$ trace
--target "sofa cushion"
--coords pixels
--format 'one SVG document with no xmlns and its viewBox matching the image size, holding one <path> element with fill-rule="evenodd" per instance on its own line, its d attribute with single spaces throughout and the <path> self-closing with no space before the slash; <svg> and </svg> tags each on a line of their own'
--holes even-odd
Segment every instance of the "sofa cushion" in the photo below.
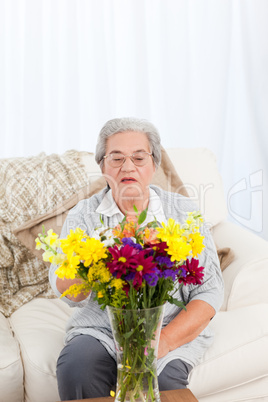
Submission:
<svg viewBox="0 0 268 402">
<path fill-rule="evenodd" d="M 247 400 L 251 393 L 249 383 L 256 381 L 260 383 L 257 393 L 255 385 L 253 383 L 254 397 L 268 397 L 267 378 L 268 380 L 268 370 L 267 359 L 263 358 L 268 349 L 268 321 L 266 318 L 268 315 L 268 304 L 260 304 L 231 311 L 217 313 L 210 325 L 215 334 L 215 339 L 213 345 L 209 348 L 205 354 L 202 362 L 194 368 L 190 375 L 189 387 L 195 395 L 200 401 L 215 401 L 220 402 L 227 401 L 226 394 L 221 397 L 221 392 L 228 390 L 232 390 L 232 396 L 230 400 Z M 258 381 L 263 378 L 265 381 Z"/>
<path fill-rule="evenodd" d="M 0 401 L 15 401 L 22 402 L 24 397 L 23 376 L 23 369 L 20 355 L 20 351 L 19 346 L 17 340 L 13 336 L 12 331 L 10 327 L 8 319 L 6 318 L 0 313 L 0 362 L 1 388 Z"/>
<path fill-rule="evenodd" d="M 188 193 L 190 197 L 197 204 L 198 208 L 204 216 L 208 226 L 211 227 L 226 219 L 227 215 L 227 209 L 224 194 L 224 190 L 222 180 L 217 165 L 217 161 L 213 152 L 206 148 L 192 148 L 188 149 L 184 148 L 171 148 L 166 150 Z"/>
<path fill-rule="evenodd" d="M 268 242 L 245 229 L 231 222 L 223 222 L 214 227 L 212 232 L 214 240 L 219 247 L 227 246 L 232 247 L 235 257 L 232 263 L 223 273 L 225 288 L 224 301 L 221 310 L 229 310 L 252 305 L 261 302 L 268 303 L 268 294 L 267 290 L 268 276 Z"/>
<path fill-rule="evenodd" d="M 25 402 L 35 402 L 38 394 L 38 402 L 54 402 L 60 400 L 57 389 L 56 372 L 56 364 L 58 356 L 63 346 L 63 341 L 65 334 L 65 328 L 66 322 L 72 310 L 68 306 L 68 305 L 57 299 L 52 300 L 42 298 L 33 300 L 21 307 L 11 315 L 10 321 L 12 329 L 20 344 L 24 370 Z"/>
</svg>

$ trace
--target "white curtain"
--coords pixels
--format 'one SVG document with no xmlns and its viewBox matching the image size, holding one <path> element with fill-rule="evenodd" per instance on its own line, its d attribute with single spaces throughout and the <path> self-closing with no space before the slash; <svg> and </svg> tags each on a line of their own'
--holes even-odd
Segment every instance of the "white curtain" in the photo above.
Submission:
<svg viewBox="0 0 268 402">
<path fill-rule="evenodd" d="M 164 147 L 208 147 L 216 154 L 225 187 L 230 218 L 268 240 L 268 187 L 267 168 L 268 138 L 268 23 L 268 0 L 0 0 L 0 134 L 1 138 L 0 157 L 27 156 L 44 151 L 61 153 L 68 149 L 94 151 L 98 132 L 107 119 L 123 116 L 134 116 L 149 119 L 158 127 Z"/>
</svg>

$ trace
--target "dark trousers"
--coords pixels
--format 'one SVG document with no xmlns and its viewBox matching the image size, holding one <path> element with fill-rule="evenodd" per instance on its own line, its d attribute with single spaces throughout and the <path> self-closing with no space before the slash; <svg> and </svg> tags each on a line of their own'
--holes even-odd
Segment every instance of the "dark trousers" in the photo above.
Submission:
<svg viewBox="0 0 268 402">
<path fill-rule="evenodd" d="M 111 389 L 115 391 L 116 385 L 117 369 L 115 360 L 109 354 L 101 343 L 96 339 L 88 335 L 79 335 L 72 339 L 63 349 L 58 359 L 57 366 L 57 376 L 59 393 L 61 400 L 68 400 L 109 396 Z M 188 383 L 188 376 L 192 366 L 179 359 L 176 359 L 167 364 L 159 376 L 158 381 L 160 391 L 185 388 Z"/>
</svg>

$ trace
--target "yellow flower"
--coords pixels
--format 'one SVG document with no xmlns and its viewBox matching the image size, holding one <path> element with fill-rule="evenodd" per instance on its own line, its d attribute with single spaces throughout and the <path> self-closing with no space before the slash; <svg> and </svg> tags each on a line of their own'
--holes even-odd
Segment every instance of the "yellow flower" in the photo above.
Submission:
<svg viewBox="0 0 268 402">
<path fill-rule="evenodd" d="M 195 220 L 193 216 L 191 215 L 192 216 L 188 216 L 188 218 L 186 220 L 186 224 L 191 227 L 191 226 L 195 224 Z"/>
<path fill-rule="evenodd" d="M 189 235 L 190 240 L 190 244 L 192 248 L 192 253 L 193 257 L 196 257 L 199 253 L 200 255 L 202 251 L 205 247 L 203 243 L 204 237 L 198 232 L 197 232 Z"/>
<path fill-rule="evenodd" d="M 57 265 L 62 264 L 66 259 L 66 255 L 61 253 L 59 253 L 55 255 L 54 254 L 51 260 L 50 261 L 52 264 Z"/>
<path fill-rule="evenodd" d="M 102 283 L 108 283 L 112 277 L 112 276 L 109 270 L 103 262 L 99 262 L 98 265 L 98 280 Z"/>
<path fill-rule="evenodd" d="M 185 241 L 181 238 L 180 238 L 168 243 L 170 244 L 169 245 L 167 251 L 170 256 L 171 254 L 171 260 L 172 262 L 176 261 L 180 262 L 181 260 L 185 261 L 190 254 L 191 252 L 191 246 Z"/>
<path fill-rule="evenodd" d="M 68 295 L 76 297 L 80 294 L 82 293 L 86 294 L 91 291 L 87 283 L 85 282 L 84 282 L 80 284 L 75 284 L 70 286 L 60 297 L 60 298 L 64 297 Z"/>
<path fill-rule="evenodd" d="M 76 275 L 78 267 L 79 267 L 80 261 L 78 256 L 74 256 L 69 259 L 64 261 L 55 272 L 58 277 L 62 279 L 66 278 L 67 279 L 74 279 Z"/>
<path fill-rule="evenodd" d="M 162 221 L 162 228 L 156 228 L 156 229 L 158 233 L 157 237 L 163 242 L 165 242 L 168 244 L 175 239 L 179 239 L 183 232 L 181 228 L 180 224 L 175 222 L 175 220 L 171 218 L 169 218 L 168 223 L 166 226 Z"/>
<path fill-rule="evenodd" d="M 115 278 L 113 279 L 112 280 L 110 284 L 111 287 L 113 287 L 117 290 L 118 290 L 122 289 L 126 282 L 125 283 L 122 279 L 118 278 L 119 279 Z"/>
<path fill-rule="evenodd" d="M 192 231 L 192 232 L 197 231 L 198 231 L 203 222 L 203 218 L 200 212 L 198 211 L 192 211 L 194 212 L 189 212 L 187 213 L 188 217 L 186 220 L 186 225 L 189 226 L 185 229 Z"/>
<path fill-rule="evenodd" d="M 42 247 L 43 249 L 42 244 L 39 238 L 38 237 L 35 239 L 36 245 L 35 249 L 36 248 L 38 250 L 42 249 Z"/>
<path fill-rule="evenodd" d="M 54 233 L 52 229 L 48 230 L 46 237 L 45 235 L 44 238 L 44 242 L 54 250 L 56 250 L 56 248 L 60 246 L 60 241 L 58 241 L 58 235 L 55 233 Z"/>
<path fill-rule="evenodd" d="M 110 396 L 113 397 L 115 397 L 115 393 L 112 389 L 110 392 Z"/>
<path fill-rule="evenodd" d="M 43 254 L 43 261 L 52 263 L 53 257 L 55 256 L 54 252 L 50 250 L 46 250 Z"/>
<path fill-rule="evenodd" d="M 85 242 L 81 242 L 78 253 L 80 256 L 81 260 L 84 260 L 84 264 L 86 268 L 87 267 L 93 263 L 95 263 L 99 261 L 99 260 L 107 257 L 106 250 L 102 242 L 94 238 L 87 238 Z"/>
<path fill-rule="evenodd" d="M 66 254 L 71 255 L 74 253 L 72 252 L 77 252 L 78 249 L 82 240 L 85 236 L 85 232 L 81 229 L 80 228 L 76 228 L 75 232 L 71 229 L 69 234 L 66 239 L 62 239 L 60 242 L 62 251 Z"/>
<path fill-rule="evenodd" d="M 88 271 L 87 277 L 90 285 L 92 287 L 96 286 L 97 283 L 105 284 L 111 281 L 112 276 L 110 272 L 103 262 L 99 261 L 98 263 L 95 263 L 91 265 Z"/>
</svg>

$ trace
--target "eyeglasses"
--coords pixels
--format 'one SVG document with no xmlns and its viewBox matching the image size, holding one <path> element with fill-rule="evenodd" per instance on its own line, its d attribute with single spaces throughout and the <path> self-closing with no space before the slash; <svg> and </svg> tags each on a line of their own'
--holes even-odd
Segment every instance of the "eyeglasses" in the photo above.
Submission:
<svg viewBox="0 0 268 402">
<path fill-rule="evenodd" d="M 119 153 L 112 153 L 107 155 L 102 158 L 106 159 L 108 164 L 112 167 L 116 168 L 121 167 L 124 163 L 127 157 L 129 157 L 133 163 L 137 166 L 144 166 L 148 161 L 149 156 L 152 156 L 152 153 L 144 152 L 146 151 L 143 151 L 139 152 L 135 152 L 131 155 L 126 155 Z"/>
</svg>

